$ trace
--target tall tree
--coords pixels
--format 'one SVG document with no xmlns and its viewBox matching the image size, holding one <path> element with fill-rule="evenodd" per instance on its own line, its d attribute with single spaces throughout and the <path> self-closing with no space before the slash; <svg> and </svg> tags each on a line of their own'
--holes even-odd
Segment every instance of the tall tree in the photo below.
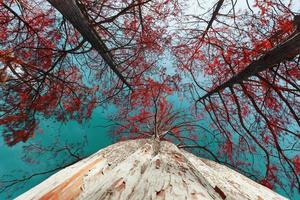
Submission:
<svg viewBox="0 0 300 200">
<path fill-rule="evenodd" d="M 80 121 L 91 116 L 91 112 L 96 105 L 100 105 L 106 100 L 118 95 L 128 95 L 128 91 L 124 90 L 123 83 L 133 90 L 133 78 L 142 76 L 152 69 L 153 64 L 163 51 L 163 47 L 169 43 L 170 37 L 166 37 L 166 30 L 168 17 L 176 14 L 178 10 L 176 1 L 80 1 L 49 1 L 54 7 L 49 4 L 45 1 L 9 0 L 0 2 L 1 49 L 0 53 L 1 69 L 1 113 L 0 124 L 5 126 L 4 135 L 7 144 L 12 145 L 20 141 L 25 141 L 32 136 L 38 125 L 38 120 L 40 116 L 48 117 L 53 116 L 60 120 L 76 119 Z M 53 8 L 57 8 L 62 14 Z M 112 69 L 113 75 L 108 69 Z"/>
<path fill-rule="evenodd" d="M 289 0 L 248 0 L 242 1 L 230 0 L 216 0 L 211 2 L 211 7 L 205 6 L 203 2 L 197 0 L 193 6 L 198 5 L 197 13 L 189 15 L 183 1 L 171 0 L 68 0 L 64 1 L 52 0 L 0 0 L 0 98 L 0 123 L 4 128 L 3 136 L 8 145 L 13 145 L 21 141 L 26 141 L 33 136 L 41 117 L 54 117 L 58 120 L 64 121 L 74 119 L 80 122 L 89 117 L 95 107 L 109 101 L 119 110 L 111 118 L 118 123 L 114 128 L 114 133 L 117 139 L 129 139 L 150 137 L 159 140 L 171 140 L 179 146 L 224 163 L 239 170 L 270 188 L 279 187 L 285 190 L 292 188 L 300 190 L 300 158 L 299 154 L 300 102 L 300 56 L 300 33 L 299 13 L 293 10 L 293 2 Z M 170 99 L 181 92 L 186 100 L 191 97 L 192 101 L 191 112 L 177 110 Z M 172 67 L 162 62 L 162 56 L 172 61 Z M 212 124 L 204 128 L 199 124 L 208 121 Z M 263 162 L 263 166 L 256 162 L 257 158 Z M 200 120 L 200 116 L 210 118 Z"/>
<path fill-rule="evenodd" d="M 203 109 L 211 119 L 213 128 L 219 130 L 224 140 L 222 148 L 230 163 L 239 167 L 240 163 L 238 157 L 239 153 L 260 154 L 265 164 L 264 175 L 260 174 L 260 181 L 268 187 L 281 186 L 284 190 L 291 187 L 300 190 L 299 165 L 299 130 L 300 126 L 299 115 L 300 96 L 299 77 L 300 72 L 299 63 L 300 44 L 299 23 L 299 15 L 292 11 L 292 1 L 263 1 L 255 0 L 253 6 L 246 0 L 248 8 L 239 9 L 236 0 L 221 5 L 222 1 L 218 1 L 213 10 L 212 17 L 205 15 L 196 15 L 190 16 L 195 23 L 204 23 L 203 27 L 208 27 L 202 31 L 197 24 L 191 24 L 183 31 L 188 32 L 189 38 L 180 35 L 181 42 L 174 48 L 180 68 L 184 73 L 188 73 L 192 79 L 192 96 L 195 102 L 197 110 Z M 205 84 L 198 78 L 200 73 L 205 75 Z M 290 180 L 287 185 L 284 179 Z"/>
</svg>

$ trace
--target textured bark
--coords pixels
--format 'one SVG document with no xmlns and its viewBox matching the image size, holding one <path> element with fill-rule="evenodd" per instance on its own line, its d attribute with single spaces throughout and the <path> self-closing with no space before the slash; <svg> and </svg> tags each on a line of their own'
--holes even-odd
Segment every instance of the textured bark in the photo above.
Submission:
<svg viewBox="0 0 300 200">
<path fill-rule="evenodd" d="M 212 26 L 213 22 L 216 20 L 217 16 L 218 15 L 221 8 L 224 2 L 224 0 L 219 0 L 216 4 L 216 8 L 214 10 L 211 18 L 203 34 L 202 39 L 202 41 L 209 30 Z"/>
<path fill-rule="evenodd" d="M 248 65 L 245 69 L 235 75 L 227 81 L 208 92 L 197 101 L 200 101 L 211 96 L 212 95 L 221 91 L 236 84 L 242 83 L 243 81 L 247 81 L 248 78 L 268 69 L 272 68 L 276 65 L 287 60 L 293 59 L 295 57 L 300 54 L 300 29 L 299 31 L 300 23 L 299 16 L 295 16 L 295 23 L 298 29 L 294 32 L 293 36 L 289 38 L 284 42 L 280 45 L 274 48 L 264 55 L 257 60 Z"/>
<path fill-rule="evenodd" d="M 80 32 L 83 38 L 87 40 L 97 52 L 101 55 L 104 60 L 108 65 L 124 84 L 126 84 L 131 90 L 131 87 L 125 78 L 117 68 L 117 65 L 113 57 L 105 43 L 104 43 L 102 39 L 97 33 L 90 25 L 86 17 L 84 16 L 74 0 L 63 0 L 65 1 L 57 0 L 48 0 L 48 2 L 60 12 L 76 29 L 76 30 Z"/>
<path fill-rule="evenodd" d="M 285 198 L 267 188 L 224 166 L 208 160 L 197 157 L 183 150 L 179 149 L 173 144 L 165 141 L 161 142 L 148 139 L 149 140 L 134 140 L 117 143 L 106 148 L 79 162 L 60 171 L 30 190 L 18 197 L 17 200 L 44 199 L 109 199 L 138 199 L 136 200 L 156 199 L 252 199 L 258 200 L 265 199 L 279 200 Z"/>
</svg>

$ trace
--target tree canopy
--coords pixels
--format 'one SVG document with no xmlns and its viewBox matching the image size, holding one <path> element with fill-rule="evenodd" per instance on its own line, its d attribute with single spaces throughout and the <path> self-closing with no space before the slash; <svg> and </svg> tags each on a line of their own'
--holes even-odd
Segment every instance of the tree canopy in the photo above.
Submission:
<svg viewBox="0 0 300 200">
<path fill-rule="evenodd" d="M 91 117 L 93 109 L 112 103 L 118 111 L 111 117 L 115 124 L 112 129 L 113 135 L 116 139 L 152 138 L 172 141 L 179 146 L 228 165 L 270 188 L 281 188 L 287 193 L 300 191 L 300 55 L 300 26 L 299 3 L 288 0 L 214 0 L 209 3 L 199 0 L 192 1 L 170 0 L 36 0 L 0 0 L 0 125 L 4 127 L 3 137 L 6 143 L 11 146 L 21 142 L 25 142 L 35 135 L 40 120 L 51 117 L 59 121 L 77 120 L 82 123 Z M 182 111 L 175 108 L 179 98 L 187 105 Z M 256 159 L 262 159 L 264 164 L 261 169 L 253 164 Z M 209 122 L 209 127 L 203 126 L 202 122 Z"/>
</svg>

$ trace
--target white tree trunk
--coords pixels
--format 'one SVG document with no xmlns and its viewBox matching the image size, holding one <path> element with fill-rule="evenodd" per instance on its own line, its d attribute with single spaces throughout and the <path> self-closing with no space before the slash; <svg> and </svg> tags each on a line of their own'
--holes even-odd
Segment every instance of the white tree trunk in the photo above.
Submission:
<svg viewBox="0 0 300 200">
<path fill-rule="evenodd" d="M 26 192 L 17 198 L 18 200 L 43 199 L 58 199 L 62 200 L 77 199 L 117 199 L 143 200 L 152 199 L 226 199 L 250 199 L 257 200 L 268 199 L 277 200 L 286 199 L 273 191 L 257 183 L 229 168 L 209 160 L 197 157 L 183 150 L 177 148 L 174 144 L 164 141 L 160 142 L 148 139 L 120 142 L 103 149 L 83 160 L 58 172 L 30 190 Z"/>
</svg>

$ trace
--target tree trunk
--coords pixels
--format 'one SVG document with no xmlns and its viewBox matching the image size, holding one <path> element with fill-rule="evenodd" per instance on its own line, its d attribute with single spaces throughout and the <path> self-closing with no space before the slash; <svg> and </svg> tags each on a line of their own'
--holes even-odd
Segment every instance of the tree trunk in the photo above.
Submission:
<svg viewBox="0 0 300 200">
<path fill-rule="evenodd" d="M 18 197 L 17 200 L 44 199 L 109 199 L 136 199 L 140 200 L 153 199 L 249 199 L 255 200 L 270 199 L 287 199 L 263 186 L 251 180 L 229 168 L 206 159 L 196 157 L 192 154 L 177 148 L 174 144 L 164 141 L 159 142 L 151 139 L 143 139 L 120 142 L 103 149 L 87 158 L 58 172 L 30 190 Z"/>
<path fill-rule="evenodd" d="M 300 52 L 300 32 L 299 30 L 300 26 L 300 22 L 295 20 L 295 24 L 296 24 L 298 28 L 294 33 L 293 36 L 288 39 L 280 45 L 272 49 L 267 53 L 258 59 L 259 60 L 254 61 L 250 64 L 244 69 L 240 72 L 235 75 L 227 81 L 208 92 L 197 101 L 200 101 L 211 96 L 212 95 L 221 91 L 226 88 L 231 87 L 235 84 L 238 84 L 242 82 L 247 80 L 248 78 L 268 69 L 272 68 L 276 65 L 284 61 L 292 59 L 297 56 Z M 295 18 L 297 19 L 297 15 Z"/>
<path fill-rule="evenodd" d="M 104 43 L 102 39 L 94 29 L 89 23 L 88 20 L 83 14 L 79 8 L 74 0 L 63 0 L 65 1 L 57 0 L 48 0 L 48 2 L 60 12 L 76 29 L 76 30 L 80 32 L 83 38 L 89 42 L 92 46 L 101 56 L 108 65 L 124 84 L 126 84 L 131 90 L 131 87 L 119 70 L 117 69 L 117 65 L 113 57 L 105 43 Z"/>
</svg>

